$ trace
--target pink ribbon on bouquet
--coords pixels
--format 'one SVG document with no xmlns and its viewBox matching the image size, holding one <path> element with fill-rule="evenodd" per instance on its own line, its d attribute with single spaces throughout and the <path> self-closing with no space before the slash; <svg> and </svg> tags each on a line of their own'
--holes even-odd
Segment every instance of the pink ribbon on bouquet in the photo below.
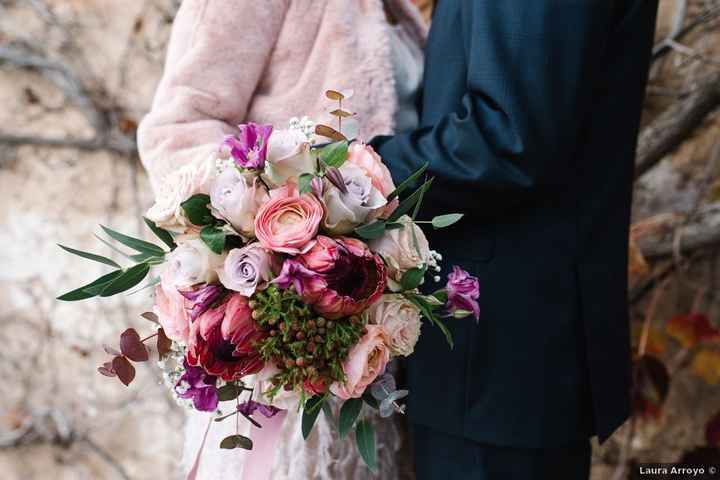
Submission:
<svg viewBox="0 0 720 480">
<path fill-rule="evenodd" d="M 253 443 L 253 450 L 247 453 L 241 480 L 269 480 L 276 449 L 287 412 L 283 409 L 272 417 L 263 419 L 262 428 L 258 428 L 251 424 L 249 436 Z M 196 480 L 198 471 L 210 428 L 213 422 L 211 415 L 207 427 L 192 467 L 186 480 Z"/>
</svg>

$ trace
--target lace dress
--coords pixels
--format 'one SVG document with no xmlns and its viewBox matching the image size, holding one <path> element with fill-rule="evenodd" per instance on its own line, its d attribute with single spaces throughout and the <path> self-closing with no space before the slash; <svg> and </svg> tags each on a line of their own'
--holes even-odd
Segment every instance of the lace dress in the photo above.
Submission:
<svg viewBox="0 0 720 480">
<path fill-rule="evenodd" d="M 332 423 L 321 413 L 308 440 L 302 438 L 299 413 L 291 409 L 287 415 L 282 432 L 282 438 L 276 452 L 272 473 L 272 480 L 337 480 L 398 479 L 411 478 L 411 470 L 403 424 L 404 420 L 395 416 L 391 419 L 382 419 L 374 414 L 371 420 L 375 426 L 378 458 L 378 473 L 374 476 L 364 464 L 357 451 L 352 434 L 343 440 L 339 439 L 336 424 Z M 388 26 L 393 58 L 395 84 L 398 102 L 398 107 L 395 117 L 396 131 L 400 132 L 414 129 L 418 122 L 415 100 L 422 77 L 422 52 L 417 44 L 401 25 Z M 246 452 L 239 450 L 222 450 L 217 447 L 223 438 L 235 433 L 235 422 L 231 420 L 211 424 L 197 475 L 198 480 L 236 480 L 241 478 Z M 188 416 L 185 435 L 184 464 L 186 472 L 191 468 L 208 424 L 208 414 L 192 411 Z M 248 435 L 249 425 L 243 420 L 239 425 L 241 434 Z M 340 402 L 333 398 L 331 404 L 336 420 Z"/>
</svg>

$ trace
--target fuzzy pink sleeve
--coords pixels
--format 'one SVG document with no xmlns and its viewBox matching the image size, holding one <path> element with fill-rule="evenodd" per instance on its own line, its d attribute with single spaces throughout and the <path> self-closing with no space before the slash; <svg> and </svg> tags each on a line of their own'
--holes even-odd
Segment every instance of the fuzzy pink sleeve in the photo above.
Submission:
<svg viewBox="0 0 720 480">
<path fill-rule="evenodd" d="M 243 121 L 255 90 L 283 24 L 288 0 L 185 0 L 176 16 L 168 48 L 165 70 L 149 113 L 142 121 L 138 130 L 138 144 L 141 159 L 150 176 L 154 189 L 163 177 L 179 166 L 214 154 L 223 137 L 236 131 L 235 125 Z"/>
</svg>

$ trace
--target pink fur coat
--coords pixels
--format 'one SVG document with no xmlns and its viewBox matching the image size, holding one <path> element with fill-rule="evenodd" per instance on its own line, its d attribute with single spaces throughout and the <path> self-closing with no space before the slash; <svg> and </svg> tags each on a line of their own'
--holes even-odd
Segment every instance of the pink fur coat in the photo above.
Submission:
<svg viewBox="0 0 720 480">
<path fill-rule="evenodd" d="M 328 122 L 327 110 L 332 106 L 323 94 L 328 89 L 354 89 L 355 95 L 347 106 L 359 114 L 361 139 L 392 132 L 396 101 L 387 21 L 381 0 L 185 0 L 175 20 L 164 72 L 150 112 L 141 123 L 138 133 L 140 155 L 154 185 L 172 169 L 197 158 L 213 154 L 225 135 L 234 133 L 237 124 L 248 121 L 286 126 L 290 117 L 307 115 L 316 121 Z M 420 14 L 410 0 L 388 0 L 388 9 L 408 33 L 420 43 L 424 41 L 426 29 Z"/>
</svg>

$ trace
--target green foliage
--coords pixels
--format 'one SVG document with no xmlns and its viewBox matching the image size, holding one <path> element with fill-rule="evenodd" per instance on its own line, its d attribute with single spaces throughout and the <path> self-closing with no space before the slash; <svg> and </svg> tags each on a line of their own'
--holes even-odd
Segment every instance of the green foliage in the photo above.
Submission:
<svg viewBox="0 0 720 480">
<path fill-rule="evenodd" d="M 418 180 L 428 168 L 429 164 L 426 163 L 416 171 L 409 177 L 402 182 L 396 187 L 394 191 L 389 194 L 388 198 L 388 202 L 399 196 L 405 190 L 411 186 L 418 181 Z"/>
<path fill-rule="evenodd" d="M 152 243 L 143 240 L 128 236 L 101 225 L 101 227 L 108 236 L 122 244 L 138 252 L 159 257 L 164 257 L 165 253 L 163 249 Z"/>
<path fill-rule="evenodd" d="M 427 270 L 427 267 L 423 267 L 421 268 L 414 268 L 406 271 L 403 275 L 400 283 L 403 290 L 412 290 L 419 287 L 423 280 Z"/>
<path fill-rule="evenodd" d="M 353 398 L 345 401 L 341 408 L 339 418 L 339 434 L 342 439 L 350 432 L 362 409 L 363 402 L 362 398 Z"/>
<path fill-rule="evenodd" d="M 226 241 L 226 232 L 214 225 L 208 225 L 203 228 L 200 233 L 200 237 L 210 250 L 217 254 L 222 254 Z"/>
<path fill-rule="evenodd" d="M 121 268 L 121 266 L 111 259 L 103 256 L 79 250 L 74 249 L 69 247 L 58 244 L 59 247 L 68 252 L 75 255 L 91 260 L 107 265 L 112 266 L 117 268 Z"/>
<path fill-rule="evenodd" d="M 387 227 L 386 221 L 381 220 L 377 220 L 372 223 L 361 226 L 355 229 L 355 233 L 361 238 L 367 240 L 371 240 L 379 238 L 383 236 Z"/>
<path fill-rule="evenodd" d="M 431 222 L 432 226 L 436 229 L 444 228 L 452 225 L 456 223 L 463 218 L 463 214 L 455 213 L 447 214 L 434 217 Z"/>
<path fill-rule="evenodd" d="M 252 450 L 253 444 L 251 439 L 242 435 L 237 434 L 226 437 L 221 441 L 220 446 L 221 449 L 231 449 L 240 448 L 248 450 Z"/>
<path fill-rule="evenodd" d="M 298 183 L 299 194 L 311 193 L 312 189 L 312 181 L 316 176 L 310 173 L 304 173 L 299 176 Z"/>
<path fill-rule="evenodd" d="M 349 144 L 347 140 L 343 140 L 331 143 L 319 149 L 318 150 L 318 157 L 325 166 L 339 168 L 346 161 L 348 154 L 348 148 Z"/>
<path fill-rule="evenodd" d="M 407 292 L 403 295 L 417 307 L 425 318 L 440 329 L 444 335 L 451 349 L 454 348 L 454 342 L 452 336 L 437 311 L 446 302 L 444 302 L 439 305 L 436 301 L 430 302 L 425 296 L 415 293 Z M 433 296 L 437 301 L 437 297 L 433 293 Z"/>
<path fill-rule="evenodd" d="M 144 222 L 159 239 L 173 251 L 177 246 L 171 233 L 168 231 L 157 226 L 154 222 L 147 218 L 143 217 Z"/>
<path fill-rule="evenodd" d="M 367 420 L 363 420 L 357 423 L 355 431 L 356 441 L 359 452 L 369 469 L 375 472 L 377 469 L 377 454 L 375 442 L 375 433 L 372 424 Z"/>
<path fill-rule="evenodd" d="M 319 414 L 322 409 L 322 404 L 327 400 L 325 396 L 318 395 L 310 398 L 305 402 L 302 415 L 301 424 L 302 433 L 304 440 L 308 438 L 316 421 Z"/>
<path fill-rule="evenodd" d="M 203 226 L 212 224 L 216 222 L 215 218 L 212 214 L 208 206 L 210 203 L 210 197 L 205 194 L 196 194 L 180 204 L 183 209 L 187 218 L 189 219 L 191 223 L 197 226 Z"/>
</svg>

